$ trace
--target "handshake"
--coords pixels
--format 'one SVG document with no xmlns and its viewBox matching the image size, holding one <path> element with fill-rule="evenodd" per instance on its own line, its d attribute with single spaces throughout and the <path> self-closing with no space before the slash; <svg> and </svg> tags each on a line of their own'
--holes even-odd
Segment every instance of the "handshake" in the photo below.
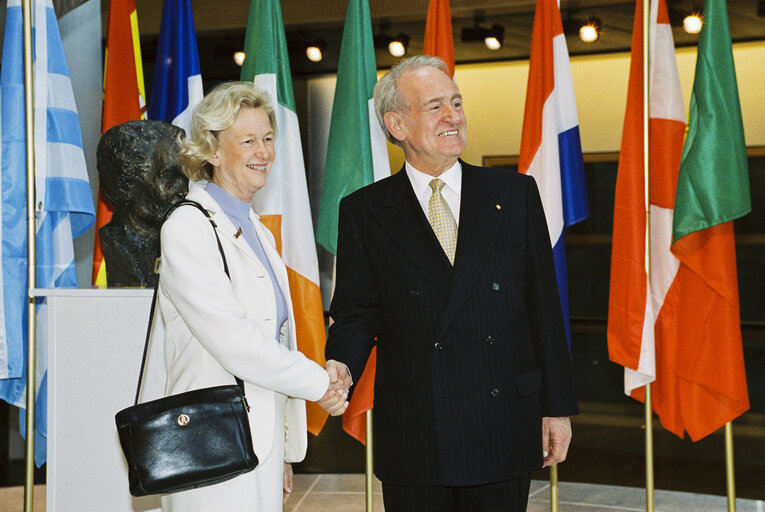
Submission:
<svg viewBox="0 0 765 512">
<path fill-rule="evenodd" d="M 345 364 L 332 360 L 328 360 L 324 367 L 328 374 L 330 379 L 329 385 L 325 394 L 317 403 L 331 415 L 335 416 L 342 415 L 346 410 L 349 404 L 347 400 L 349 389 L 352 383 L 350 374 Z"/>
</svg>

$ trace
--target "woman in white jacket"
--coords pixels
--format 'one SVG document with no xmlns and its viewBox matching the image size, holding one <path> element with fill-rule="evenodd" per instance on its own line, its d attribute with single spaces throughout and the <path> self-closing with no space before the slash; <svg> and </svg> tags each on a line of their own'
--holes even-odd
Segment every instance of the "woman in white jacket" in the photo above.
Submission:
<svg viewBox="0 0 765 512">
<path fill-rule="evenodd" d="M 200 211 L 187 205 L 173 211 L 161 230 L 161 266 L 158 302 L 165 328 L 166 395 L 170 395 L 194 389 L 234 383 L 234 374 L 243 380 L 251 410 L 249 416 L 254 448 L 260 462 L 256 470 L 216 485 L 162 496 L 163 511 L 188 512 L 194 511 L 259 512 L 280 511 L 291 490 L 292 474 L 290 463 L 303 459 L 307 446 L 305 400 L 316 401 L 332 414 L 342 414 L 347 407 L 348 379 L 338 378 L 338 366 L 331 360 L 324 369 L 297 351 L 287 274 L 271 235 L 250 207 L 251 199 L 266 183 L 275 154 L 276 120 L 266 95 L 251 83 L 229 82 L 214 88 L 192 113 L 190 136 L 181 139 L 180 159 L 185 172 L 192 181 L 208 180 L 206 186 L 191 182 L 187 199 L 197 201 L 208 211 L 216 225 L 231 276 L 226 276 L 211 224 Z"/>
</svg>

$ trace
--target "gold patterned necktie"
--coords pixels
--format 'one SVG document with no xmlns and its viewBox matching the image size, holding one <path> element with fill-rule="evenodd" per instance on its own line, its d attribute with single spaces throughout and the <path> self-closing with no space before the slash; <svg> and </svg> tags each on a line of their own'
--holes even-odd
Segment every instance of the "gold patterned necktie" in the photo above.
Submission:
<svg viewBox="0 0 765 512">
<path fill-rule="evenodd" d="M 429 201 L 428 214 L 429 221 L 435 234 L 448 258 L 453 266 L 455 255 L 458 229 L 453 213 L 449 207 L 441 192 L 445 184 L 442 180 L 435 178 L 429 184 L 433 192 Z"/>
</svg>

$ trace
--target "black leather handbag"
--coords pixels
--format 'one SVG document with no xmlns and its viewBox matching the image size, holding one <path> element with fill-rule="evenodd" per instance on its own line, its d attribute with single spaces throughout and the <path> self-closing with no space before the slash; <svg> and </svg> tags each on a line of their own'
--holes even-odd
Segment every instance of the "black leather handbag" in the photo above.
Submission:
<svg viewBox="0 0 765 512">
<path fill-rule="evenodd" d="M 118 412 L 115 417 L 119 438 L 128 466 L 130 494 L 134 496 L 168 493 L 206 486 L 225 481 L 256 468 L 258 461 L 253 449 L 248 417 L 249 409 L 242 380 L 235 376 L 236 384 L 194 390 L 139 404 L 139 397 L 156 303 L 159 279 L 154 288 L 148 327 L 134 405 Z M 213 227 L 226 274 L 230 277 L 227 263 L 214 221 L 200 204 L 193 201 L 183 200 L 173 205 L 164 215 L 163 222 L 175 208 L 185 205 L 195 206 L 203 212 Z"/>
</svg>

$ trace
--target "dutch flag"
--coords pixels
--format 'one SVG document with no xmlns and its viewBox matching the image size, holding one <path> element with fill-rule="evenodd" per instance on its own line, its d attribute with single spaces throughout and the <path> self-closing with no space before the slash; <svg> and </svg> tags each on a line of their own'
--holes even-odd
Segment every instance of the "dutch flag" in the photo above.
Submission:
<svg viewBox="0 0 765 512">
<path fill-rule="evenodd" d="M 531 46 L 530 65 L 519 164 L 519 171 L 533 176 L 538 184 L 549 230 L 555 261 L 557 279 L 568 339 L 570 348 L 569 313 L 564 228 L 587 218 L 589 214 L 578 122 L 569 58 L 558 5 L 555 0 L 537 0 Z"/>
</svg>

